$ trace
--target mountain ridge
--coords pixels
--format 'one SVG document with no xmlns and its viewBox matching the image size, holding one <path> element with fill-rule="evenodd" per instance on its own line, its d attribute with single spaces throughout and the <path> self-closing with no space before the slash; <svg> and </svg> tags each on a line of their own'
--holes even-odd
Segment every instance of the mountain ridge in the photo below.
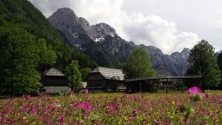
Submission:
<svg viewBox="0 0 222 125">
<path fill-rule="evenodd" d="M 164 54 L 162 52 L 159 48 L 153 46 L 137 45 L 132 41 L 129 42 L 121 38 L 116 32 L 116 30 L 107 24 L 103 23 L 96 24 L 91 26 L 88 21 L 82 17 L 77 17 L 72 9 L 66 8 L 62 8 L 63 12 L 64 13 L 59 13 L 60 9 L 59 9 L 48 18 L 49 22 L 51 22 L 54 27 L 64 33 L 69 40 L 69 41 L 73 46 L 83 50 L 83 51 L 87 48 L 88 53 L 87 54 L 93 58 L 97 58 L 97 55 L 90 53 L 90 49 L 94 48 L 89 46 L 97 43 L 101 50 L 105 55 L 109 55 L 107 60 L 109 64 L 109 59 L 114 60 L 112 63 L 112 67 L 119 63 L 123 63 L 126 62 L 127 58 L 133 49 L 137 47 L 143 47 L 150 54 L 150 58 L 152 63 L 155 70 L 161 72 L 165 72 L 172 75 L 181 75 L 185 74 L 188 65 L 187 58 L 188 60 L 190 50 L 188 48 L 184 48 L 184 50 L 180 52 L 175 52 L 170 55 Z M 111 66 L 111 65 L 105 65 L 103 62 L 101 66 Z M 74 13 L 70 17 L 68 16 L 70 13 Z M 78 38 L 81 34 L 84 38 Z M 98 57 L 97 61 L 103 59 L 104 57 L 100 59 Z M 76 19 L 70 19 L 74 17 Z M 70 12 L 65 13 L 66 11 Z M 66 17 L 62 16 L 66 15 Z M 70 26 L 69 28 L 66 26 Z"/>
</svg>

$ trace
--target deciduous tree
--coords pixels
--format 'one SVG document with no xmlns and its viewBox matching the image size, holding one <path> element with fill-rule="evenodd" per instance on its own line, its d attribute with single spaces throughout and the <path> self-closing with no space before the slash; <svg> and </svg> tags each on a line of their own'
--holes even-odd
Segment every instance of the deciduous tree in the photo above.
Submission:
<svg viewBox="0 0 222 125">
<path fill-rule="evenodd" d="M 78 91 L 79 91 L 79 90 L 81 86 L 81 79 L 82 81 L 81 76 L 81 74 L 79 70 L 79 65 L 77 60 L 73 60 L 65 69 L 65 73 L 68 78 L 69 84 L 71 86 L 71 90 Z"/>
<path fill-rule="evenodd" d="M 218 65 L 221 72 L 222 74 L 222 53 L 221 51 L 218 55 Z M 222 89 L 222 79 L 220 82 L 219 89 Z"/>
<path fill-rule="evenodd" d="M 151 63 L 149 55 L 146 50 L 140 47 L 135 49 L 134 49 L 129 56 L 125 65 L 123 69 L 129 79 L 130 78 L 145 77 L 152 76 L 156 74 L 152 67 L 152 63 Z"/>
<path fill-rule="evenodd" d="M 188 66 L 187 75 L 194 75 L 198 74 L 203 75 L 203 84 L 205 88 L 210 88 L 218 86 L 218 85 L 220 82 L 220 73 L 221 75 L 217 62 L 217 58 L 214 52 L 214 48 L 208 42 L 204 40 L 201 40 L 199 43 L 194 46 L 191 50 L 190 55 L 188 59 L 189 64 Z M 192 84 L 196 84 L 194 83 L 189 83 Z"/>
<path fill-rule="evenodd" d="M 89 68 L 84 68 L 80 70 L 80 71 L 82 75 L 82 80 L 84 81 L 89 73 L 91 72 L 91 69 Z"/>
<path fill-rule="evenodd" d="M 1 91 L 6 92 L 8 92 L 12 94 L 22 94 L 32 92 L 36 92 L 37 88 L 42 84 L 39 83 L 40 77 L 36 69 L 38 65 L 39 59 L 39 54 L 40 50 L 39 49 L 36 45 L 37 42 L 33 36 L 24 30 L 19 28 L 13 27 L 3 27 L 1 28 L 0 29 L 0 51 L 1 55 L 0 60 L 0 71 Z"/>
</svg>

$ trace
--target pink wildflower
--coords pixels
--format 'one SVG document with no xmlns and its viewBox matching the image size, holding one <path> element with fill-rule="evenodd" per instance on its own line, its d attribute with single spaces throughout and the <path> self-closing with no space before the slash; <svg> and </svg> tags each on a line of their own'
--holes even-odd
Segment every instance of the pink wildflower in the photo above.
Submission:
<svg viewBox="0 0 222 125">
<path fill-rule="evenodd" d="M 114 109 L 114 108 L 111 104 L 109 107 L 110 111 L 113 111 Z"/>
<path fill-rule="evenodd" d="M 154 123 L 157 124 L 158 124 L 158 122 L 155 118 L 154 120 Z"/>
<path fill-rule="evenodd" d="M 118 114 L 117 109 L 116 111 L 113 105 L 110 105 L 109 108 L 111 116 L 112 114 L 116 114 L 117 115 Z"/>
<path fill-rule="evenodd" d="M 216 121 L 216 116 L 214 114 L 212 117 L 213 122 L 215 119 Z"/>
<path fill-rule="evenodd" d="M 25 103 L 22 104 L 23 109 L 23 113 L 26 113 L 27 111 L 27 107 Z"/>
<path fill-rule="evenodd" d="M 36 111 L 35 106 L 31 106 L 31 111 L 32 115 L 36 114 Z"/>
<path fill-rule="evenodd" d="M 88 94 L 88 89 L 85 89 L 84 94 Z"/>
<path fill-rule="evenodd" d="M 50 106 L 51 109 L 56 109 L 58 107 L 54 104 L 53 104 L 51 105 Z"/>
<path fill-rule="evenodd" d="M 27 100 L 30 100 L 31 96 L 29 95 L 27 95 Z"/>
<path fill-rule="evenodd" d="M 129 97 L 133 100 L 137 100 L 137 98 L 138 97 L 134 96 Z"/>
<path fill-rule="evenodd" d="M 70 95 L 74 95 L 74 91 L 72 90 L 71 89 Z"/>
<path fill-rule="evenodd" d="M 41 121 L 44 121 L 45 120 L 45 116 L 42 116 L 41 119 Z"/>
<path fill-rule="evenodd" d="M 204 94 L 204 98 L 208 98 L 208 94 Z"/>
<path fill-rule="evenodd" d="M 206 123 L 206 121 L 202 120 L 201 123 L 203 125 L 207 124 Z"/>
<path fill-rule="evenodd" d="M 201 89 L 195 86 L 190 88 L 189 89 L 189 93 L 192 94 L 197 94 L 201 93 Z"/>
<path fill-rule="evenodd" d="M 91 106 L 86 102 L 81 102 L 83 103 L 79 103 L 77 106 L 78 109 L 79 107 L 87 110 L 91 110 Z"/>
<path fill-rule="evenodd" d="M 133 115 L 135 116 L 139 115 L 139 112 L 135 109 L 133 109 Z"/>
<path fill-rule="evenodd" d="M 16 119 L 14 118 L 10 121 L 14 124 L 16 123 Z"/>
<path fill-rule="evenodd" d="M 60 117 L 60 125 L 62 125 L 66 122 L 65 117 L 65 115 L 63 113 Z"/>
</svg>

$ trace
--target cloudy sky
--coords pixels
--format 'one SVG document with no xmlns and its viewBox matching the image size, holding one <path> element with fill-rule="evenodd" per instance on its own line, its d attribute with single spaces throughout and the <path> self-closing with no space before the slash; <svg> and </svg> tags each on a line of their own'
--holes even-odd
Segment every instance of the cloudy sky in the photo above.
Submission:
<svg viewBox="0 0 222 125">
<path fill-rule="evenodd" d="M 214 46 L 215 50 L 218 51 L 222 49 L 222 1 L 220 0 L 29 0 L 47 17 L 48 17 L 59 8 L 68 7 L 72 9 L 78 17 L 83 17 L 88 20 L 91 25 L 103 22 L 108 24 L 116 29 L 117 33 L 123 38 L 128 41 L 133 41 L 137 44 L 153 45 L 159 48 L 166 54 L 170 54 L 176 51 L 182 51 L 183 48 L 191 48 L 202 39 L 207 40 L 210 44 Z"/>
</svg>

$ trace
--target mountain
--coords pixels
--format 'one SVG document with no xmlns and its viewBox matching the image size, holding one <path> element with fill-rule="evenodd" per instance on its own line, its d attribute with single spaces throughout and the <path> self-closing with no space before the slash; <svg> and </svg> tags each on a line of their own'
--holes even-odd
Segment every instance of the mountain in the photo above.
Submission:
<svg viewBox="0 0 222 125">
<path fill-rule="evenodd" d="M 190 50 L 186 48 L 181 52 L 176 52 L 169 55 L 163 54 L 161 50 L 153 46 L 137 45 L 131 41 L 129 42 L 123 39 L 116 33 L 115 29 L 108 25 L 109 24 L 101 23 L 94 25 L 90 25 L 87 20 L 81 17 L 77 17 L 71 9 L 67 8 L 60 8 L 48 18 L 52 25 L 62 33 L 64 37 L 68 39 L 68 43 L 79 49 L 90 56 L 95 59 L 100 66 L 115 67 L 118 63 L 122 63 L 126 62 L 127 58 L 133 49 L 137 47 L 141 47 L 145 48 L 150 55 L 150 58 L 154 69 L 159 72 L 162 72 L 173 75 L 182 75 L 185 73 L 188 64 L 187 59 L 189 55 Z"/>
<path fill-rule="evenodd" d="M 81 17 L 80 18 L 75 15 L 75 14 L 71 9 L 67 8 L 60 8 L 48 18 L 49 22 L 58 30 L 59 30 L 68 41 L 68 43 L 77 48 L 97 61 L 99 65 L 109 67 L 115 67 L 119 62 L 119 60 L 111 53 L 106 49 L 104 49 L 100 43 L 104 41 L 105 37 L 105 36 L 112 35 L 110 36 L 116 35 L 115 30 L 108 25 L 103 23 L 92 26 L 90 26 L 87 20 Z"/>
<path fill-rule="evenodd" d="M 181 52 L 180 53 L 178 52 L 172 53 L 171 55 L 167 55 L 163 54 L 161 50 L 153 46 L 149 46 L 141 45 L 139 46 L 142 47 L 147 50 L 148 54 L 149 53 L 152 64 L 154 69 L 159 72 L 167 74 L 178 75 L 184 75 L 186 71 L 188 65 L 187 58 L 188 60 L 190 50 L 186 48 Z"/>
<path fill-rule="evenodd" d="M 173 63 L 174 64 L 178 67 L 176 67 L 179 75 L 180 72 L 180 76 L 181 75 L 185 74 L 186 71 L 188 66 L 188 61 L 187 61 L 189 56 L 190 50 L 191 49 L 185 48 L 179 53 L 180 52 L 175 52 L 170 55 L 170 57 Z"/>
</svg>

